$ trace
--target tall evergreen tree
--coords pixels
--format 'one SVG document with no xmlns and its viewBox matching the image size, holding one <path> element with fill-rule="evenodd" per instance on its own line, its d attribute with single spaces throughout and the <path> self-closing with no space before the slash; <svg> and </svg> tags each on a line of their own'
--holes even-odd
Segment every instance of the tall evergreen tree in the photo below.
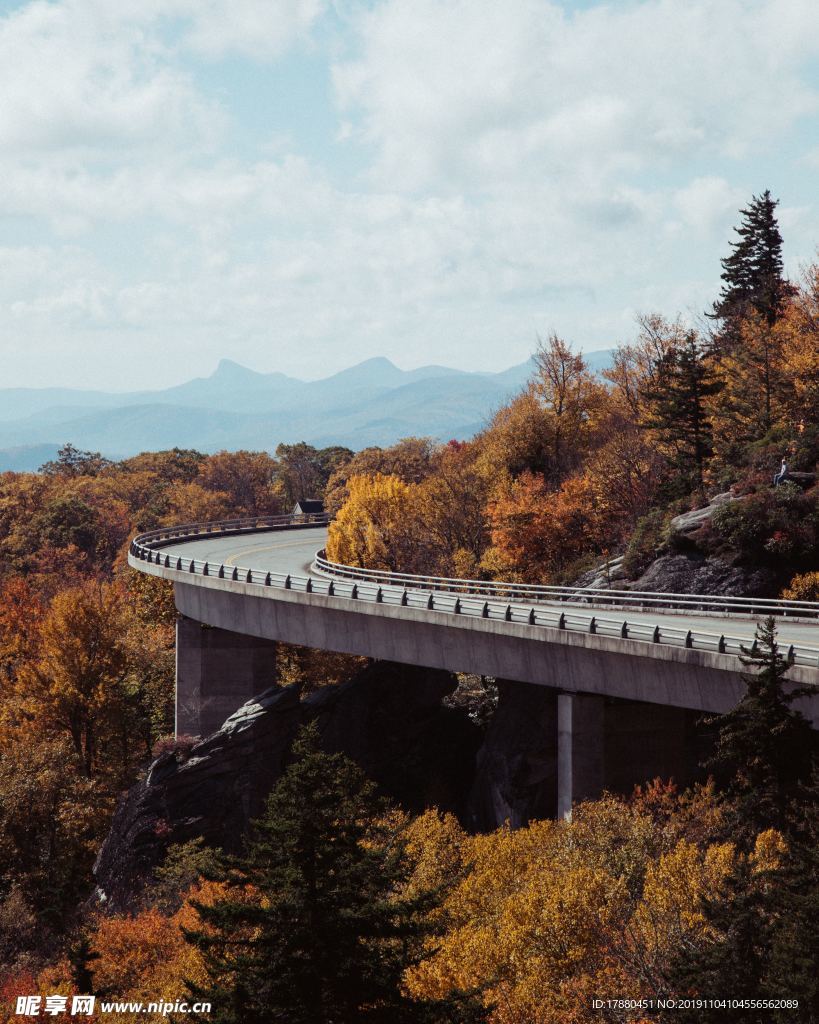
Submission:
<svg viewBox="0 0 819 1024">
<path fill-rule="evenodd" d="M 702 490 L 705 465 L 712 454 L 712 429 L 706 400 L 718 392 L 722 385 L 714 377 L 707 354 L 703 352 L 695 331 L 688 331 L 682 342 L 671 347 L 659 360 L 651 387 L 641 392 L 649 410 L 646 426 L 657 431 L 663 441 L 670 449 L 671 458 L 678 472 L 679 489 L 685 493 Z"/>
<path fill-rule="evenodd" d="M 782 256 L 782 238 L 775 214 L 777 203 L 767 189 L 760 197 L 753 196 L 748 207 L 741 210 L 742 222 L 735 230 L 739 238 L 731 243 L 732 253 L 721 261 L 723 286 L 718 301 L 714 304 L 711 316 L 722 322 L 722 332 L 718 342 L 722 348 L 730 350 L 736 343 L 738 326 L 742 320 L 754 316 L 762 317 L 770 328 L 783 312 L 784 303 L 793 290 L 784 276 L 784 266 Z"/>
<path fill-rule="evenodd" d="M 716 752 L 709 765 L 720 777 L 728 779 L 728 791 L 733 807 L 733 837 L 749 849 L 758 833 L 771 828 L 787 834 L 792 826 L 792 805 L 804 785 L 810 780 L 815 746 L 815 735 L 807 719 L 790 705 L 802 692 L 797 688 L 787 693 L 783 685 L 789 666 L 777 645 L 775 620 L 771 616 L 757 627 L 754 647 L 742 658 L 743 664 L 755 670 L 742 674 L 748 691 L 735 707 L 717 720 L 719 729 Z"/>
<path fill-rule="evenodd" d="M 402 845 L 383 822 L 386 806 L 354 763 L 340 754 L 329 755 L 319 750 L 316 728 L 310 726 L 301 732 L 294 746 L 295 759 L 269 797 L 265 814 L 256 824 L 245 856 L 226 863 L 230 895 L 212 906 L 196 905 L 203 927 L 185 936 L 203 952 L 209 981 L 208 985 L 189 984 L 195 998 L 212 1002 L 211 1024 L 325 1024 L 472 1021 L 483 1019 L 482 1009 L 467 999 L 435 1004 L 413 1001 L 402 992 L 402 972 L 421 956 L 421 941 L 428 932 L 426 913 L 435 902 L 430 895 L 405 900 L 399 892 L 410 871 Z"/>
</svg>

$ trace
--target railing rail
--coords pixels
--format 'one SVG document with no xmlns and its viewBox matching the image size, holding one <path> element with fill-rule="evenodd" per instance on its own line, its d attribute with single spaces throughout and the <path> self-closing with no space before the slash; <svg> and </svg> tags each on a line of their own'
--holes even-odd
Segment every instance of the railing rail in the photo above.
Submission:
<svg viewBox="0 0 819 1024">
<path fill-rule="evenodd" d="M 333 562 L 327 559 L 324 552 L 318 552 L 314 561 L 314 569 L 322 574 L 351 579 L 365 579 L 371 582 L 452 592 L 491 596 L 513 596 L 517 598 L 553 603 L 557 601 L 575 603 L 650 607 L 731 613 L 766 614 L 819 618 L 819 602 L 772 599 L 622 590 L 610 588 L 585 588 L 511 583 L 416 575 L 366 569 Z"/>
<path fill-rule="evenodd" d="M 327 515 L 260 516 L 158 529 L 135 537 L 128 549 L 132 558 L 182 573 L 210 576 L 267 588 L 272 587 L 368 602 L 381 603 L 593 634 L 741 656 L 754 648 L 755 641 L 742 637 L 666 625 L 661 621 L 649 623 L 586 613 L 579 602 L 598 604 L 607 596 L 613 604 L 625 604 L 623 597 L 638 600 L 642 606 L 656 607 L 647 598 L 663 599 L 666 608 L 681 608 L 678 598 L 686 602 L 685 608 L 747 611 L 751 614 L 798 614 L 819 617 L 819 605 L 809 602 L 772 601 L 685 595 L 643 594 L 632 592 L 494 583 L 371 571 L 331 562 L 319 551 L 313 565 L 319 576 L 306 576 L 255 569 L 171 555 L 161 549 L 174 541 L 186 541 L 216 534 L 227 535 L 277 529 L 303 528 L 327 524 Z M 783 652 L 792 664 L 819 668 L 819 648 L 792 643 Z"/>
</svg>

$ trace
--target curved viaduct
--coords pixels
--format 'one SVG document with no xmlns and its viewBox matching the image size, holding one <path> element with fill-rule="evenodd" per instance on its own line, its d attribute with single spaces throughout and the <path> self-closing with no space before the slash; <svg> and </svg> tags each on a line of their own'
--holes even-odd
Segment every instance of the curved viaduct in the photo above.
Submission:
<svg viewBox="0 0 819 1024">
<path fill-rule="evenodd" d="M 169 528 L 135 538 L 128 560 L 134 568 L 173 581 L 178 612 L 176 732 L 203 736 L 215 731 L 237 707 L 275 682 L 275 641 L 451 671 L 472 673 L 549 688 L 555 708 L 545 727 L 555 730 L 557 813 L 568 813 L 574 800 L 596 795 L 607 784 L 606 749 L 622 760 L 636 744 L 678 749 L 681 729 L 693 712 L 725 712 L 742 696 L 740 648 L 752 645 L 757 621 L 769 612 L 779 616 L 779 641 L 791 662 L 790 685 L 819 685 L 819 608 L 818 604 L 516 586 L 379 574 L 332 564 L 317 554 L 326 542 L 326 524 L 320 516 L 263 518 Z M 800 708 L 819 728 L 819 696 L 800 699 Z"/>
</svg>

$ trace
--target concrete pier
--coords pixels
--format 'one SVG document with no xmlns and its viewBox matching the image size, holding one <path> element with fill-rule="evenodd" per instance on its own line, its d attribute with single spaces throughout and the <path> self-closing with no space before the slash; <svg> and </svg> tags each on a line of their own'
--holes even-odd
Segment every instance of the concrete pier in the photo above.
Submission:
<svg viewBox="0 0 819 1024">
<path fill-rule="evenodd" d="M 557 748 L 558 752 L 557 795 L 557 813 L 559 818 L 570 817 L 573 803 L 586 799 L 596 799 L 605 786 L 605 719 L 606 715 L 605 698 L 597 695 L 566 692 L 557 694 Z"/>
<path fill-rule="evenodd" d="M 204 624 L 180 615 L 176 630 L 176 735 L 206 736 L 217 730 L 228 716 L 247 700 L 271 686 L 276 680 L 276 643 L 271 640 L 237 633 Z"/>
</svg>

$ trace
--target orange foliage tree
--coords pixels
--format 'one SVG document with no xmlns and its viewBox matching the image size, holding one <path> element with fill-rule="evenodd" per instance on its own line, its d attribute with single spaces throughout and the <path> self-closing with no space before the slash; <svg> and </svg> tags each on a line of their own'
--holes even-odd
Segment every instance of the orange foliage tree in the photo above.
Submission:
<svg viewBox="0 0 819 1024">
<path fill-rule="evenodd" d="M 600 550 L 603 537 L 601 517 L 597 495 L 591 481 L 585 476 L 571 477 L 556 491 L 551 490 L 543 477 L 525 472 L 491 500 L 488 509 L 492 546 L 484 562 L 498 574 L 527 582 L 549 582 L 586 552 Z"/>
</svg>

